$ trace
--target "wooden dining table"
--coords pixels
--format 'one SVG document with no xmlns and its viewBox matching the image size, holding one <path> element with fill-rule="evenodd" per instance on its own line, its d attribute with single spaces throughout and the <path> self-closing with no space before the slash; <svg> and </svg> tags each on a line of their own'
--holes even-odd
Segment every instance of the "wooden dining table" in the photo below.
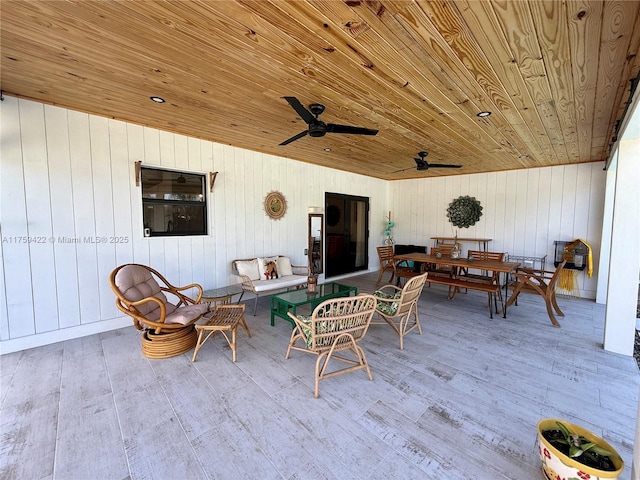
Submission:
<svg viewBox="0 0 640 480">
<path fill-rule="evenodd" d="M 503 318 L 506 318 L 506 303 L 502 295 L 500 276 L 516 271 L 520 265 L 520 262 L 508 261 L 501 261 L 475 258 L 471 260 L 466 258 L 452 259 L 447 256 L 437 256 L 424 253 L 407 253 L 409 254 L 394 255 L 393 259 L 396 265 L 396 276 L 403 277 L 408 277 L 419 274 L 417 271 L 399 266 L 403 263 L 410 262 L 451 267 L 451 275 L 447 276 L 427 277 L 427 282 L 443 284 L 449 286 L 449 298 L 453 299 L 461 288 L 484 291 L 496 295 L 496 304 L 499 297 L 502 307 Z M 486 281 L 478 281 L 466 278 L 459 273 L 467 270 L 474 269 L 491 272 Z M 492 318 L 491 302 L 489 302 L 490 314 Z"/>
</svg>

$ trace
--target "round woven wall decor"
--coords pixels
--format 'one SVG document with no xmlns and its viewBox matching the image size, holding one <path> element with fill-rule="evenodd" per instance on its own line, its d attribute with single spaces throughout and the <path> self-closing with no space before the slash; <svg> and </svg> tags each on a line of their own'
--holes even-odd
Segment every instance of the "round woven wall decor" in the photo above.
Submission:
<svg viewBox="0 0 640 480">
<path fill-rule="evenodd" d="M 455 226 L 461 228 L 467 228 L 475 224 L 481 217 L 483 208 L 475 197 L 461 196 L 451 202 L 447 210 L 447 216 L 449 217 L 449 221 Z"/>
<path fill-rule="evenodd" d="M 266 195 L 264 202 L 264 209 L 266 214 L 271 218 L 275 220 L 279 220 L 285 215 L 287 206 L 286 200 L 282 193 L 275 191 L 271 191 Z"/>
</svg>

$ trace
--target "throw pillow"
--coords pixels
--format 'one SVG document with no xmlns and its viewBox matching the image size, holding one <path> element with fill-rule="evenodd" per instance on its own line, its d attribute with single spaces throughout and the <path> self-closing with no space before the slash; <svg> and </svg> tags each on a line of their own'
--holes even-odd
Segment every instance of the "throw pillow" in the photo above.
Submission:
<svg viewBox="0 0 640 480">
<path fill-rule="evenodd" d="M 260 279 L 265 280 L 270 280 L 279 278 L 278 274 L 277 261 L 277 257 L 266 257 L 259 259 L 259 266 L 261 270 L 261 275 Z"/>
<path fill-rule="evenodd" d="M 252 259 L 254 260 L 236 261 L 236 267 L 239 274 L 248 276 L 252 280 L 260 280 L 261 276 L 258 266 L 258 259 Z"/>
<path fill-rule="evenodd" d="M 277 257 L 277 262 L 278 272 L 281 277 L 293 275 L 292 266 L 289 257 L 283 256 Z"/>
</svg>

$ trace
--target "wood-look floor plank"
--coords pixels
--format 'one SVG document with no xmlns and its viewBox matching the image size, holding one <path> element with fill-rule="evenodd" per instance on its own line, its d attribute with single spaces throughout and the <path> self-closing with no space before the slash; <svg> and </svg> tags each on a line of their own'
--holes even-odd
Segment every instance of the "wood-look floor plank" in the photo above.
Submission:
<svg viewBox="0 0 640 480">
<path fill-rule="evenodd" d="M 60 380 L 62 373 L 62 363 L 63 352 L 62 345 L 58 344 L 45 347 L 33 349 L 18 354 L 20 359 L 16 367 L 14 375 L 0 412 L 0 478 L 46 478 L 52 476 L 57 444 L 56 440 L 60 394 Z"/>
<path fill-rule="evenodd" d="M 283 477 L 257 443 L 238 420 L 234 418 L 209 430 L 192 441 L 193 448 L 199 458 L 207 475 L 211 478 L 251 478 L 267 480 L 279 480 Z"/>
<path fill-rule="evenodd" d="M 99 335 L 94 335 L 65 342 L 61 383 L 60 408 L 57 427 L 58 431 L 54 476 L 58 478 L 73 479 L 93 478 L 116 479 L 126 478 L 129 473 L 127 460 L 120 436 L 120 428 Z"/>
</svg>

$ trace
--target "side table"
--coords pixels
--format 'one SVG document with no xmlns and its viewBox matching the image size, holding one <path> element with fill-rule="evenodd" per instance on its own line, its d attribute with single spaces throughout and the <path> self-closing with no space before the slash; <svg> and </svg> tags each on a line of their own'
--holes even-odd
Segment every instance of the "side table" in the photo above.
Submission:
<svg viewBox="0 0 640 480">
<path fill-rule="evenodd" d="M 195 328 L 198 334 L 197 340 L 191 362 L 195 362 L 199 350 L 207 340 L 219 332 L 224 336 L 232 351 L 233 362 L 236 362 L 236 340 L 238 323 L 242 323 L 250 337 L 251 335 L 244 319 L 245 305 L 218 304 L 213 311 L 203 317 L 207 322 L 203 324 L 196 324 Z M 229 338 L 228 332 L 231 332 L 231 338 Z"/>
<path fill-rule="evenodd" d="M 209 306 L 209 311 L 214 311 L 217 306 L 230 304 L 233 295 L 240 294 L 242 293 L 242 284 L 234 284 L 220 288 L 204 290 L 199 303 L 207 303 Z M 251 334 L 247 325 L 247 324 L 243 314 L 240 322 L 242 326 L 251 338 Z"/>
</svg>

